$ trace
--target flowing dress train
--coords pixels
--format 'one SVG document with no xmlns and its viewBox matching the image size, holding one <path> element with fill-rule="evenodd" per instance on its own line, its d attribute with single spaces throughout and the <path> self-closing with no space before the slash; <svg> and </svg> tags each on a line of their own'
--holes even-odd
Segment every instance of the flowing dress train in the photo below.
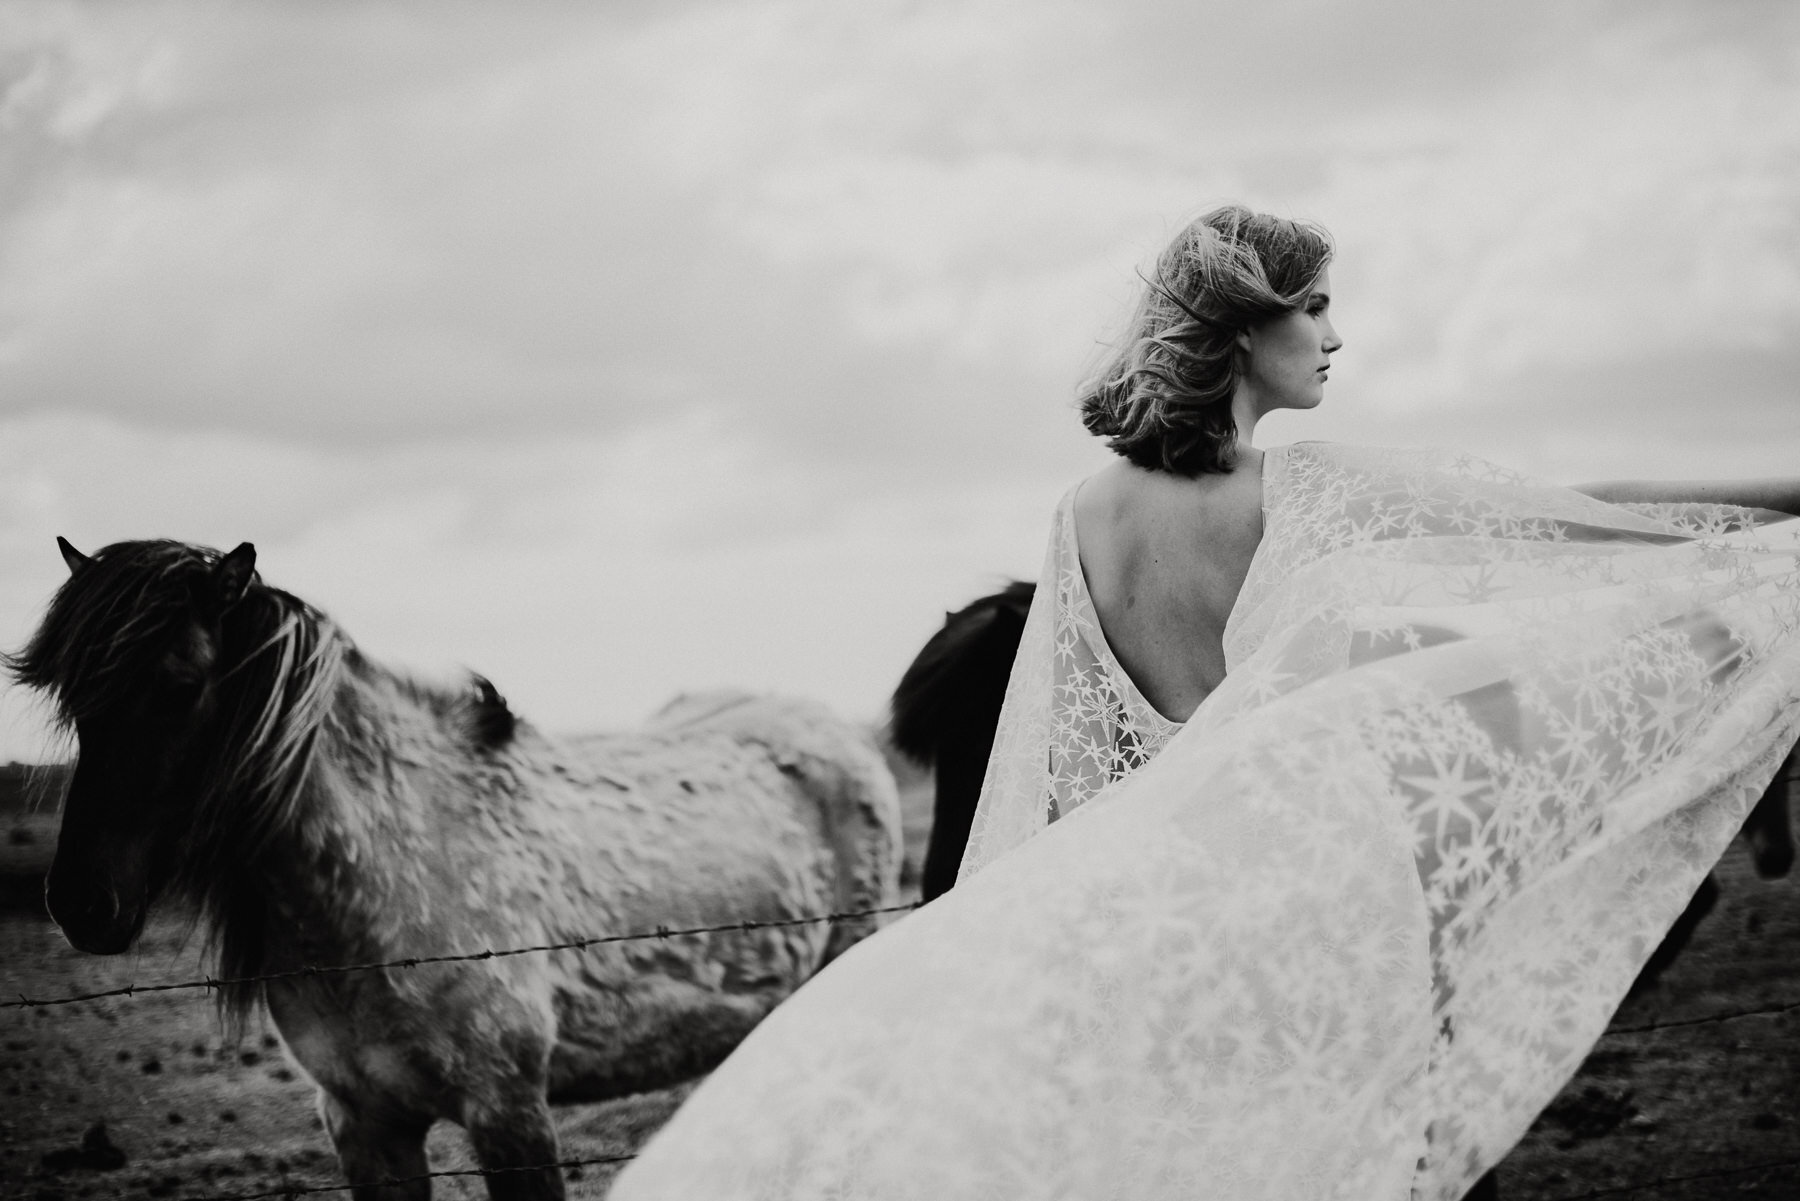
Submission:
<svg viewBox="0 0 1800 1201">
<path fill-rule="evenodd" d="M 1265 1198 L 1455 1199 L 1512 1146 L 1592 1047 L 1636 972 L 1721 852 L 1795 738 L 1800 709 L 1800 522 L 1723 506 L 1613 506 L 1464 457 L 1303 443 L 1264 456 L 1264 534 L 1226 631 L 1227 678 L 1182 726 L 1149 707 L 1107 648 L 1082 577 L 1069 496 L 1059 508 L 957 889 L 850 950 L 774 1012 L 696 1092 L 614 1185 L 616 1201 Z"/>
</svg>

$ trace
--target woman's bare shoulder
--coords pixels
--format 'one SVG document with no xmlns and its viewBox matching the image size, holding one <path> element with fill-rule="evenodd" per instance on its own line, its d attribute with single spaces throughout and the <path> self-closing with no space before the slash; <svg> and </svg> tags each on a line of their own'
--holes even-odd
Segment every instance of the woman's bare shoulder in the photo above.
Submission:
<svg viewBox="0 0 1800 1201">
<path fill-rule="evenodd" d="M 1153 543 L 1164 554 L 1186 550 L 1198 559 L 1234 559 L 1254 551 L 1262 531 L 1262 453 L 1247 451 L 1230 473 L 1186 477 L 1142 469 L 1120 460 L 1085 480 L 1075 495 L 1075 509 L 1078 537 L 1085 549 L 1091 540 Z"/>
<path fill-rule="evenodd" d="M 1263 522 L 1263 476 L 1265 455 L 1262 451 L 1251 450 L 1244 453 L 1211 500 L 1211 515 L 1216 523 L 1216 532 L 1240 545 L 1246 543 L 1252 551 L 1261 538 Z"/>
</svg>

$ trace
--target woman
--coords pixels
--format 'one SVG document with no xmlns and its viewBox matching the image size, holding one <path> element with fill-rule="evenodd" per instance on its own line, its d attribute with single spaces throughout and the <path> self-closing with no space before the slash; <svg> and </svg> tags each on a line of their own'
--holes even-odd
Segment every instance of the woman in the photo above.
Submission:
<svg viewBox="0 0 1800 1201">
<path fill-rule="evenodd" d="M 1226 207 L 1190 225 L 1156 264 L 1130 331 L 1083 401 L 1085 421 L 1124 457 L 1063 500 L 1012 678 L 961 879 L 947 896 L 850 951 L 755 1030 L 619 1179 L 616 1198 L 1455 1198 L 1502 1156 L 1581 1061 L 1645 957 L 1729 839 L 1800 724 L 1800 525 L 1728 507 L 1637 503 L 1666 491 L 1646 484 L 1595 488 L 1607 499 L 1533 484 L 1474 459 L 1306 444 L 1259 454 L 1249 436 L 1264 412 L 1318 404 L 1337 337 L 1330 319 L 1329 242 L 1317 228 Z M 1747 488 L 1739 499 L 1793 500 L 1779 483 Z"/>
</svg>

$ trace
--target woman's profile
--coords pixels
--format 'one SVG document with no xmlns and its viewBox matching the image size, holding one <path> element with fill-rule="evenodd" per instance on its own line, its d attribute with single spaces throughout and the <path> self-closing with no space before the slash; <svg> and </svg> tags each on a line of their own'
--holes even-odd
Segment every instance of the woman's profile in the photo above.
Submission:
<svg viewBox="0 0 1800 1201">
<path fill-rule="evenodd" d="M 1266 412 L 1319 404 L 1339 340 L 1330 311 L 1330 241 L 1319 228 L 1228 205 L 1190 223 L 1151 268 L 1129 330 L 1082 394 L 1083 419 L 1121 458 L 1064 495 L 1019 648 L 958 887 L 845 955 L 760 1025 L 618 1179 L 615 1198 L 1457 1198 L 1505 1153 L 1578 1066 L 1656 942 L 1695 890 L 1800 730 L 1800 524 L 1759 509 L 1793 506 L 1800 490 L 1785 483 L 1550 487 L 1470 456 L 1305 443 L 1258 452 L 1250 436 Z"/>
</svg>

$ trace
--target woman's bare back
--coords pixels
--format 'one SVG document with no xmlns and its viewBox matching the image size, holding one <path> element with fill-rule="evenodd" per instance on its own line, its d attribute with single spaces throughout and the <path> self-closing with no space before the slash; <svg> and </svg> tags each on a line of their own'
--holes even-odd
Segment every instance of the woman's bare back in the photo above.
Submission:
<svg viewBox="0 0 1800 1201">
<path fill-rule="evenodd" d="M 1189 478 L 1115 462 L 1083 483 L 1074 501 L 1075 528 L 1083 574 L 1107 643 L 1140 692 L 1164 717 L 1183 722 L 1224 677 L 1223 631 L 1262 535 L 1261 452 L 1246 448 L 1229 474 Z"/>
</svg>

